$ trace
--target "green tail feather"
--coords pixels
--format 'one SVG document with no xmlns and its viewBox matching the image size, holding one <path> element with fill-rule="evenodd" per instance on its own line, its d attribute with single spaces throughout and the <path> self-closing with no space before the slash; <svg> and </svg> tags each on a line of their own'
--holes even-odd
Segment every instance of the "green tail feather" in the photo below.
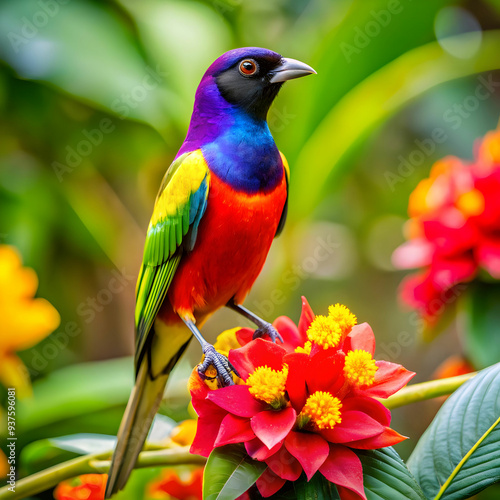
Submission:
<svg viewBox="0 0 500 500">
<path fill-rule="evenodd" d="M 133 469 L 145 441 L 153 419 L 160 405 L 168 375 L 159 375 L 156 379 L 152 380 L 148 372 L 147 356 L 142 362 L 138 372 L 136 382 L 128 402 L 118 433 L 117 445 L 113 456 L 106 487 L 105 498 L 109 498 L 124 487 Z"/>
</svg>

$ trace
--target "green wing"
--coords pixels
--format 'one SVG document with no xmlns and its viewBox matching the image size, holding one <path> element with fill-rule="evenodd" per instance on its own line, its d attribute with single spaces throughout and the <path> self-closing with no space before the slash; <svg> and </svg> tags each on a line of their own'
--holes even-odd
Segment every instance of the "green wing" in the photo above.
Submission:
<svg viewBox="0 0 500 500">
<path fill-rule="evenodd" d="M 135 361 L 137 370 L 144 355 L 152 327 L 180 261 L 183 251 L 193 249 L 196 239 L 198 226 L 206 208 L 210 181 L 209 170 L 200 150 L 182 155 L 173 162 L 166 173 L 156 199 L 153 213 L 147 232 L 143 260 L 137 284 L 135 317 L 136 335 L 136 348 Z"/>
</svg>

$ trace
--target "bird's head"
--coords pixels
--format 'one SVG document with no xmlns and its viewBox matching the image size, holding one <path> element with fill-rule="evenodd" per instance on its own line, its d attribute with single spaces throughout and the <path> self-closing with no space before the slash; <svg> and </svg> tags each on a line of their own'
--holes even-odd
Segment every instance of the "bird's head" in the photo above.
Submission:
<svg viewBox="0 0 500 500">
<path fill-rule="evenodd" d="M 200 84 L 197 95 L 197 99 L 203 100 L 208 104 L 207 100 L 221 99 L 229 105 L 243 110 L 257 119 L 265 119 L 270 106 L 285 81 L 315 73 L 314 69 L 306 64 L 296 60 L 283 57 L 279 54 L 270 50 L 256 47 L 247 47 L 229 51 L 218 58 L 207 70 Z"/>
</svg>

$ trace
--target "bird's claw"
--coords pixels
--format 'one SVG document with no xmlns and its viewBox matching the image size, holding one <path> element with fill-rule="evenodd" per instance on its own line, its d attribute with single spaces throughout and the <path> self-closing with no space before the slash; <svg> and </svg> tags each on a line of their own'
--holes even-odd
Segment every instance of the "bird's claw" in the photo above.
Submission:
<svg viewBox="0 0 500 500">
<path fill-rule="evenodd" d="M 275 342 L 279 339 L 281 343 L 284 343 L 283 338 L 277 330 L 273 325 L 269 323 L 265 323 L 264 325 L 260 327 L 255 331 L 253 335 L 253 339 L 260 338 L 264 336 L 264 335 L 268 335 L 273 343 L 277 343 Z"/>
<path fill-rule="evenodd" d="M 238 373 L 229 361 L 227 357 L 217 352 L 213 345 L 208 344 L 203 350 L 204 354 L 204 359 L 201 365 L 198 366 L 198 375 L 204 380 L 212 380 L 217 377 L 220 386 L 223 387 L 231 385 L 235 385 L 231 373 L 232 371 L 239 377 Z M 211 377 L 206 375 L 206 372 L 210 365 L 214 367 L 217 373 L 216 377 Z"/>
</svg>

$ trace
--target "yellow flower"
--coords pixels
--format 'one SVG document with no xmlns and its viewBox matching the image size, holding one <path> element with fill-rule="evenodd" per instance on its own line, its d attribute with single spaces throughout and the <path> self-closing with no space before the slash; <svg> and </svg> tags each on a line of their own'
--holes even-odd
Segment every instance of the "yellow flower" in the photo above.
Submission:
<svg viewBox="0 0 500 500">
<path fill-rule="evenodd" d="M 0 246 L 0 316 L 2 324 L 2 334 L 0 338 L 0 382 L 9 387 L 16 387 L 20 396 L 29 393 L 30 389 L 28 373 L 26 367 L 14 352 L 26 349 L 36 344 L 47 336 L 60 325 L 60 316 L 54 307 L 47 301 L 41 298 L 33 298 L 38 287 L 38 280 L 36 274 L 32 269 L 22 267 L 21 257 L 13 247 L 5 246 Z"/>
<path fill-rule="evenodd" d="M 193 441 L 196 434 L 197 425 L 197 421 L 194 419 L 189 419 L 182 422 L 175 427 L 172 431 L 170 437 L 173 442 L 181 446 L 191 445 Z"/>
<path fill-rule="evenodd" d="M 236 327 L 225 331 L 218 335 L 214 348 L 220 353 L 226 356 L 228 356 L 229 351 L 232 349 L 236 349 L 241 347 L 236 337 L 236 333 L 243 327 Z"/>
</svg>

